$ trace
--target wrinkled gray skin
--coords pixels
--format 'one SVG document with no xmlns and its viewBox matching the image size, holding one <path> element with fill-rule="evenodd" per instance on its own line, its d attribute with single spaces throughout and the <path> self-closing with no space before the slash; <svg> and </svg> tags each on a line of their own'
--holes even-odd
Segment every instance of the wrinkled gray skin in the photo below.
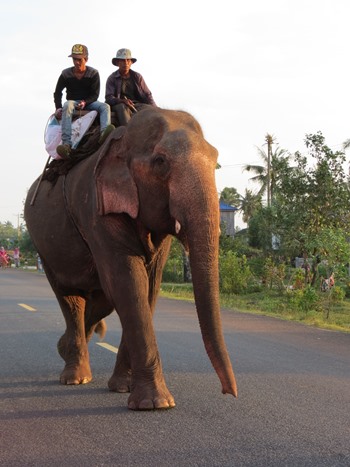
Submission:
<svg viewBox="0 0 350 467">
<path fill-rule="evenodd" d="M 87 344 L 93 332 L 103 332 L 103 319 L 115 309 L 119 315 L 123 331 L 115 368 L 108 384 L 111 391 L 130 392 L 128 407 L 134 410 L 161 409 L 175 407 L 175 402 L 165 383 L 152 320 L 163 268 L 169 251 L 172 236 L 177 237 L 189 252 L 197 312 L 205 348 L 222 384 L 222 392 L 237 395 L 236 384 L 223 336 L 219 309 L 218 271 L 219 207 L 214 175 L 218 152 L 204 138 L 198 123 L 189 113 L 151 108 L 137 113 L 126 127 L 117 128 L 98 151 L 77 165 L 65 176 L 60 176 L 55 185 L 45 180 L 41 183 L 34 205 L 30 203 L 38 181 L 30 188 L 25 207 L 25 217 L 31 237 L 42 260 L 46 274 L 62 310 L 66 323 L 66 330 L 58 343 L 58 350 L 66 364 L 60 377 L 61 384 L 84 384 L 92 379 Z"/>
</svg>

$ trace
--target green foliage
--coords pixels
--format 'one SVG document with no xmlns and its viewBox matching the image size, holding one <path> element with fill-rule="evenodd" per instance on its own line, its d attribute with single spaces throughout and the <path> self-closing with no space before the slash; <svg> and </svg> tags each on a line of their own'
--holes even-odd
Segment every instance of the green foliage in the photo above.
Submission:
<svg viewBox="0 0 350 467">
<path fill-rule="evenodd" d="M 234 237 L 230 236 L 226 234 L 226 229 L 225 224 L 221 224 L 221 234 L 219 238 L 219 249 L 222 254 L 229 251 L 233 251 L 237 253 L 237 255 L 242 256 L 244 255 L 250 258 L 250 257 L 258 255 L 260 251 L 250 246 L 248 243 L 247 235 L 242 231 L 236 233 Z"/>
<path fill-rule="evenodd" d="M 272 289 L 274 285 L 278 289 L 282 291 L 285 287 L 284 288 L 285 268 L 285 264 L 282 263 L 276 264 L 270 256 L 265 261 L 263 272 L 263 278 L 266 286 Z"/>
<path fill-rule="evenodd" d="M 305 270 L 304 270 L 300 268 L 296 268 L 293 274 L 292 275 L 292 286 L 293 290 L 299 290 L 304 288 L 305 286 Z"/>
<path fill-rule="evenodd" d="M 276 187 L 274 229 L 280 238 L 284 249 L 292 256 L 305 254 L 308 258 L 318 256 L 329 261 L 346 262 L 349 255 L 349 248 L 346 242 L 346 236 L 350 226 L 350 216 L 349 212 L 350 200 L 350 192 L 348 176 L 345 172 L 345 156 L 343 152 L 333 152 L 325 144 L 324 138 L 320 132 L 314 135 L 306 135 L 305 144 L 308 151 L 308 157 L 298 152 L 294 155 L 296 166 L 291 170 L 287 166 L 281 171 L 279 181 Z M 308 162 L 311 157 L 315 162 L 309 166 Z"/>
<path fill-rule="evenodd" d="M 265 207 L 258 210 L 251 218 L 248 225 L 248 233 L 249 245 L 255 248 L 261 249 L 266 255 L 272 251 L 272 242 L 274 219 L 274 209 Z"/>
<path fill-rule="evenodd" d="M 258 210 L 262 208 L 262 195 L 259 193 L 257 194 L 248 189 L 245 189 L 245 194 L 241 198 L 240 209 L 242 213 L 242 218 L 243 222 L 248 223 L 251 218 Z"/>
<path fill-rule="evenodd" d="M 20 236 L 20 232 L 18 229 L 14 228 L 13 224 L 9 221 L 2 223 L 1 221 L 0 226 L 0 245 L 3 246 L 7 251 L 7 249 L 11 249 L 15 246 L 19 244 L 18 243 Z"/>
<path fill-rule="evenodd" d="M 317 310 L 319 307 L 319 296 L 316 290 L 312 287 L 308 285 L 308 286 L 302 289 L 294 290 L 289 292 L 290 302 L 292 306 L 304 312 L 308 312 L 312 310 Z"/>
<path fill-rule="evenodd" d="M 239 257 L 233 251 L 227 251 L 224 255 L 220 255 L 219 268 L 220 266 L 220 290 L 225 293 L 232 293 L 237 294 L 242 293 L 248 289 L 249 283 L 252 279 L 252 275 L 245 256 Z"/>
<path fill-rule="evenodd" d="M 28 232 L 23 224 L 18 225 L 16 229 L 11 222 L 7 221 L 8 222 L 0 222 L 0 245 L 3 246 L 7 250 L 12 250 L 15 246 L 19 246 L 21 253 L 24 254 L 26 253 L 34 255 L 36 252 L 33 244 L 31 240 Z"/>
<path fill-rule="evenodd" d="M 347 282 L 344 289 L 345 297 L 346 298 L 350 298 L 350 282 Z"/>
<path fill-rule="evenodd" d="M 248 259 L 248 263 L 251 271 L 254 276 L 259 278 L 263 278 L 264 277 L 265 257 L 261 255 L 263 254 L 258 255 L 253 256 Z"/>
<path fill-rule="evenodd" d="M 183 248 L 181 244 L 178 240 L 174 239 L 172 243 L 168 259 L 163 271 L 163 282 L 170 282 L 179 283 L 184 282 L 184 276 L 183 253 Z"/>
<path fill-rule="evenodd" d="M 305 242 L 306 248 L 310 251 L 317 251 L 320 256 L 327 259 L 327 263 L 330 268 L 334 270 L 339 264 L 350 262 L 350 246 L 347 232 L 342 228 L 330 226 L 325 226 L 313 236 Z"/>
<path fill-rule="evenodd" d="M 345 298 L 346 292 L 342 287 L 336 285 L 321 294 L 321 305 L 324 315 L 328 321 L 331 313 L 334 312 L 335 307 L 341 302 L 343 302 Z"/>
<path fill-rule="evenodd" d="M 331 290 L 331 297 L 332 301 L 336 302 L 340 302 L 344 300 L 345 298 L 345 291 L 342 287 L 338 286 L 334 286 Z"/>
<path fill-rule="evenodd" d="M 26 229 L 23 233 L 19 242 L 19 246 L 22 253 L 26 252 L 30 255 L 34 256 L 36 254 L 36 250 L 33 244 L 30 236 L 28 231 Z"/>
<path fill-rule="evenodd" d="M 289 167 L 288 162 L 291 157 L 286 150 L 277 147 L 269 156 L 264 150 L 257 148 L 260 156 L 263 162 L 263 165 L 255 165 L 247 164 L 243 169 L 249 172 L 251 172 L 255 175 L 250 179 L 260 185 L 260 189 L 258 193 L 261 197 L 267 190 L 270 194 L 273 201 L 275 190 L 279 182 L 280 175 L 283 169 Z M 273 143 L 273 138 L 269 135 L 266 136 L 270 138 L 270 142 Z"/>
<path fill-rule="evenodd" d="M 220 196 L 220 201 L 221 201 L 227 204 L 235 207 L 239 207 L 240 205 L 240 200 L 241 198 L 236 188 L 230 187 L 226 187 L 221 191 Z"/>
<path fill-rule="evenodd" d="M 245 189 L 245 193 L 243 196 L 238 193 L 236 188 L 230 187 L 225 187 L 220 194 L 220 201 L 221 201 L 229 205 L 237 207 L 242 213 L 242 218 L 243 222 L 247 223 L 252 216 L 256 211 L 262 207 L 262 198 L 260 193 L 253 193 L 250 189 Z"/>
</svg>

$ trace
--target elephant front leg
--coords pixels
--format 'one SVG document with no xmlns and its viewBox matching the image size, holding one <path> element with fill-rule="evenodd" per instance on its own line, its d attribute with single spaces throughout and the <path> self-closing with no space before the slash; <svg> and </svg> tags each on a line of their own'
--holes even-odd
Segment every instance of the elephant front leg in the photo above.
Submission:
<svg viewBox="0 0 350 467">
<path fill-rule="evenodd" d="M 135 327 L 132 322 L 134 317 L 134 313 L 132 318 L 127 318 L 127 324 L 124 323 L 123 330 L 125 326 L 130 332 L 129 337 L 127 337 L 128 332 L 124 331 L 118 351 L 117 359 L 114 371 L 108 383 L 109 390 L 121 393 L 130 392 L 128 400 L 128 408 L 132 410 L 142 410 L 165 409 L 175 407 L 175 402 L 173 397 L 167 387 L 163 375 L 152 324 L 148 323 L 150 327 L 147 331 L 140 322 Z M 136 329 L 141 325 L 141 331 Z M 148 317 L 152 316 L 147 312 Z M 122 325 L 124 320 L 121 317 Z"/>
<path fill-rule="evenodd" d="M 108 387 L 110 391 L 121 393 L 125 393 L 130 392 L 131 384 L 131 368 L 129 355 L 123 333 L 121 340 L 118 350 L 116 362 L 114 370 L 112 375 L 108 382 Z"/>
<path fill-rule="evenodd" d="M 122 345 L 125 339 L 126 350 L 122 346 L 122 354 L 117 362 L 114 375 L 119 376 L 128 371 L 128 366 L 127 354 L 130 360 L 131 378 L 130 395 L 128 399 L 128 408 L 132 410 L 142 410 L 167 409 L 175 406 L 174 399 L 167 387 L 164 379 L 153 326 L 152 305 L 149 300 L 149 290 L 148 277 L 142 261 L 138 258 L 128 259 L 127 266 L 124 270 L 123 285 L 120 289 L 114 289 L 114 300 L 121 322 L 123 330 Z M 123 274 L 118 274 L 119 279 Z"/>
<path fill-rule="evenodd" d="M 152 365 L 139 371 L 132 370 L 132 374 L 131 393 L 128 399 L 128 408 L 132 410 L 142 410 L 169 409 L 175 407 L 175 400 L 167 387 L 163 375 L 159 359 L 152 367 Z"/>
<path fill-rule="evenodd" d="M 174 399 L 166 385 L 163 374 L 152 322 L 152 316 L 148 308 L 147 300 L 144 304 L 145 308 L 140 308 L 135 304 L 134 309 L 129 311 L 126 315 L 120 314 L 123 328 L 123 332 L 130 360 L 131 372 L 131 378 L 130 395 L 128 399 L 128 408 L 132 410 L 141 410 L 168 409 L 174 407 L 175 403 Z M 122 366 L 117 370 L 127 370 L 126 360 L 124 360 L 124 369 Z"/>
<path fill-rule="evenodd" d="M 92 375 L 89 360 L 89 356 L 85 332 L 84 318 L 85 306 L 85 301 L 82 297 L 74 296 L 66 296 L 62 298 L 58 297 L 65 320 L 67 328 L 65 333 L 60 339 L 58 343 L 58 350 L 60 355 L 65 361 L 65 366 L 60 376 L 60 383 L 69 385 L 86 384 L 92 380 Z"/>
</svg>

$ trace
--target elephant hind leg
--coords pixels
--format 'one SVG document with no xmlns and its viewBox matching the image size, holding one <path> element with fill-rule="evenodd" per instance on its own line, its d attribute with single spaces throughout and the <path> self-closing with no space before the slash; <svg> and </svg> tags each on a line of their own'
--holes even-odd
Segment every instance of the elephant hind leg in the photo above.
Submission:
<svg viewBox="0 0 350 467">
<path fill-rule="evenodd" d="M 66 363 L 65 367 L 60 377 L 61 384 L 84 384 L 92 381 L 92 375 L 90 367 L 88 349 L 88 343 L 93 333 L 96 332 L 103 338 L 106 332 L 107 327 L 103 319 L 113 311 L 113 307 L 107 299 L 101 290 L 96 290 L 85 298 L 76 296 L 72 297 L 64 297 L 60 301 L 61 307 L 66 320 L 67 328 L 66 332 L 60 339 L 58 343 L 58 349 L 59 353 Z"/>
<path fill-rule="evenodd" d="M 69 385 L 86 384 L 92 380 L 92 375 L 89 360 L 89 356 L 85 332 L 84 318 L 85 308 L 85 299 L 79 296 L 64 296 L 56 295 L 60 304 L 66 323 L 66 330 L 62 337 L 58 340 L 58 352 L 65 362 L 65 366 L 60 376 L 60 383 Z"/>
</svg>

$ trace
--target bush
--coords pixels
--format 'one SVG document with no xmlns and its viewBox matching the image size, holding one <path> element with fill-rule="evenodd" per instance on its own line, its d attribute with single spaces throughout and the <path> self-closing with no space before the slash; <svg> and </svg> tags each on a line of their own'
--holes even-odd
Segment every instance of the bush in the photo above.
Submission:
<svg viewBox="0 0 350 467">
<path fill-rule="evenodd" d="M 346 293 L 346 292 L 342 287 L 338 286 L 334 286 L 331 290 L 331 295 L 332 301 L 337 302 L 343 301 L 345 299 Z"/>
<path fill-rule="evenodd" d="M 264 282 L 271 290 L 275 286 L 280 290 L 284 290 L 284 289 L 285 267 L 286 266 L 282 263 L 276 265 L 270 257 L 266 259 L 263 271 L 263 276 Z"/>
<path fill-rule="evenodd" d="M 297 290 L 291 291 L 290 296 L 291 297 L 290 301 L 292 306 L 299 310 L 306 312 L 313 310 L 317 310 L 319 307 L 319 297 L 317 292 L 312 286 L 307 286 L 306 288 Z"/>
<path fill-rule="evenodd" d="M 249 283 L 253 278 L 245 256 L 239 257 L 232 251 L 227 251 L 225 255 L 221 255 L 219 264 L 220 272 L 220 290 L 224 293 L 232 293 L 237 294 L 242 293 L 247 290 Z"/>
<path fill-rule="evenodd" d="M 292 280 L 293 288 L 297 290 L 302 289 L 305 287 L 305 270 L 301 268 L 297 268 L 292 276 Z"/>
<path fill-rule="evenodd" d="M 172 282 L 177 283 L 182 283 L 184 282 L 183 277 L 183 262 L 182 257 L 178 258 L 174 257 L 168 259 L 164 269 L 163 274 L 162 281 L 172 283 Z"/>
<path fill-rule="evenodd" d="M 255 276 L 259 277 L 263 277 L 265 262 L 265 258 L 262 256 L 255 256 L 248 259 L 248 263 L 251 271 Z"/>
</svg>

